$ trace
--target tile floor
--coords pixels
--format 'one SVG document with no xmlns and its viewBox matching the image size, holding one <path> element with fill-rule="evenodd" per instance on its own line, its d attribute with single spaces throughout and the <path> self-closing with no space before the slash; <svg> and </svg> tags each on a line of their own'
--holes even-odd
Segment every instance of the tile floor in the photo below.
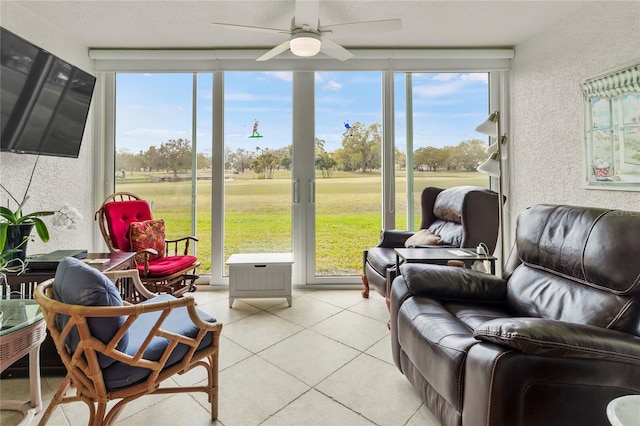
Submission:
<svg viewBox="0 0 640 426">
<path fill-rule="evenodd" d="M 289 307 L 284 299 L 238 299 L 231 310 L 228 306 L 228 292 L 223 289 L 200 288 L 195 294 L 199 308 L 213 315 L 224 323 L 220 356 L 219 425 L 439 425 L 406 379 L 393 364 L 387 327 L 388 313 L 382 298 L 375 294 L 369 299 L 363 299 L 358 290 L 294 290 L 293 306 Z M 129 404 L 118 418 L 118 425 L 211 425 L 205 394 L 194 394 L 147 396 Z M 88 411 L 83 402 L 58 407 L 49 421 L 50 425 L 87 425 Z M 0 396 L 2 400 L 28 398 L 28 379 L 0 380 Z M 42 383 L 43 399 L 46 407 L 62 377 L 44 377 Z M 199 368 L 174 380 L 182 384 L 193 384 L 204 380 L 203 369 Z M 3 426 L 16 425 L 20 419 L 16 412 L 2 411 L 0 422 Z"/>
</svg>

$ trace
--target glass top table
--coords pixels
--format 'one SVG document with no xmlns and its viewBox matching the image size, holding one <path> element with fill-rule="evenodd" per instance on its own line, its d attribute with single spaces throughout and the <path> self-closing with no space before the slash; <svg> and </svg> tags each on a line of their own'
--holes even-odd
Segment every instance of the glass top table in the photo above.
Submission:
<svg viewBox="0 0 640 426">
<path fill-rule="evenodd" d="M 2 314 L 0 321 L 1 326 L 0 331 L 0 337 L 14 333 L 44 319 L 39 306 L 34 300 L 28 299 L 0 299 L 0 310 Z"/>
<path fill-rule="evenodd" d="M 42 406 L 39 349 L 46 336 L 46 328 L 43 315 L 36 301 L 29 299 L 0 299 L 0 310 L 2 314 L 0 334 L 0 373 L 25 355 L 29 354 L 30 401 L 0 401 L 0 410 L 10 410 L 22 412 L 24 417 L 20 425 L 27 425 L 40 410 Z"/>
</svg>

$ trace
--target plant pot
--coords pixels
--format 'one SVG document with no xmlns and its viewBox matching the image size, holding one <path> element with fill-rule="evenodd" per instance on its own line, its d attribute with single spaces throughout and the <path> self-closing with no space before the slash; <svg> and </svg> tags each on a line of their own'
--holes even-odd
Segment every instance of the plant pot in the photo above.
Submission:
<svg viewBox="0 0 640 426">
<path fill-rule="evenodd" d="M 605 181 L 609 180 L 610 171 L 610 167 L 595 167 L 594 170 L 594 175 L 596 179 L 597 180 L 601 181 Z"/>
<path fill-rule="evenodd" d="M 34 226 L 34 223 L 25 223 L 27 224 L 9 225 L 7 231 L 7 239 L 5 245 L 4 250 L 17 249 L 18 251 L 6 256 L 6 260 L 8 261 L 7 266 L 20 266 L 16 259 L 24 262 L 26 257 L 27 243 L 28 243 L 30 234 Z"/>
</svg>

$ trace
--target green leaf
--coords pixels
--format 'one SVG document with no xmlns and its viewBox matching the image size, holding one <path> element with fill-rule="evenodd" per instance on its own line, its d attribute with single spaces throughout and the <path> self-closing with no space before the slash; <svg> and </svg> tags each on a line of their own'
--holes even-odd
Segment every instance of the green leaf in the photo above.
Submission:
<svg viewBox="0 0 640 426">
<path fill-rule="evenodd" d="M 2 222 L 0 224 L 0 253 L 4 251 L 4 248 L 6 243 L 7 235 L 7 231 L 10 223 Z"/>
<path fill-rule="evenodd" d="M 0 217 L 1 217 L 8 221 L 8 223 L 12 224 L 16 224 L 18 219 L 18 217 L 10 210 L 6 207 L 2 206 L 0 206 Z"/>
<path fill-rule="evenodd" d="M 43 242 L 48 242 L 49 240 L 49 235 L 48 230 L 46 225 L 41 219 L 34 217 L 32 219 L 35 224 L 37 232 L 38 235 Z"/>
</svg>

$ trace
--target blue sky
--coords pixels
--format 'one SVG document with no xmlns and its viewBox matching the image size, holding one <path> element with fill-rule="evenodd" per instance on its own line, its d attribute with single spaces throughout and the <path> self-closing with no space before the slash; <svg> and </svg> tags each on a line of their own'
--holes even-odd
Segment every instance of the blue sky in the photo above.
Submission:
<svg viewBox="0 0 640 426">
<path fill-rule="evenodd" d="M 118 74 L 116 108 L 116 145 L 118 149 L 126 148 L 135 153 L 171 139 L 192 139 L 192 112 L 193 74 Z M 292 109 L 292 72 L 230 72 L 225 74 L 225 144 L 232 149 L 279 148 L 291 144 Z M 465 139 L 485 138 L 473 129 L 485 119 L 488 113 L 488 75 L 484 73 L 430 73 L 413 75 L 414 147 L 456 145 Z M 345 120 L 350 123 L 361 122 L 366 125 L 382 122 L 381 107 L 381 72 L 318 72 L 316 76 L 316 137 L 326 141 L 325 150 L 330 151 L 340 148 Z M 212 121 L 212 74 L 198 74 L 197 85 L 197 130 L 198 152 L 210 153 Z M 405 74 L 397 73 L 395 93 L 396 146 L 404 151 L 406 145 L 405 118 Z M 258 131 L 264 138 L 250 140 L 254 119 L 259 121 Z"/>
</svg>

